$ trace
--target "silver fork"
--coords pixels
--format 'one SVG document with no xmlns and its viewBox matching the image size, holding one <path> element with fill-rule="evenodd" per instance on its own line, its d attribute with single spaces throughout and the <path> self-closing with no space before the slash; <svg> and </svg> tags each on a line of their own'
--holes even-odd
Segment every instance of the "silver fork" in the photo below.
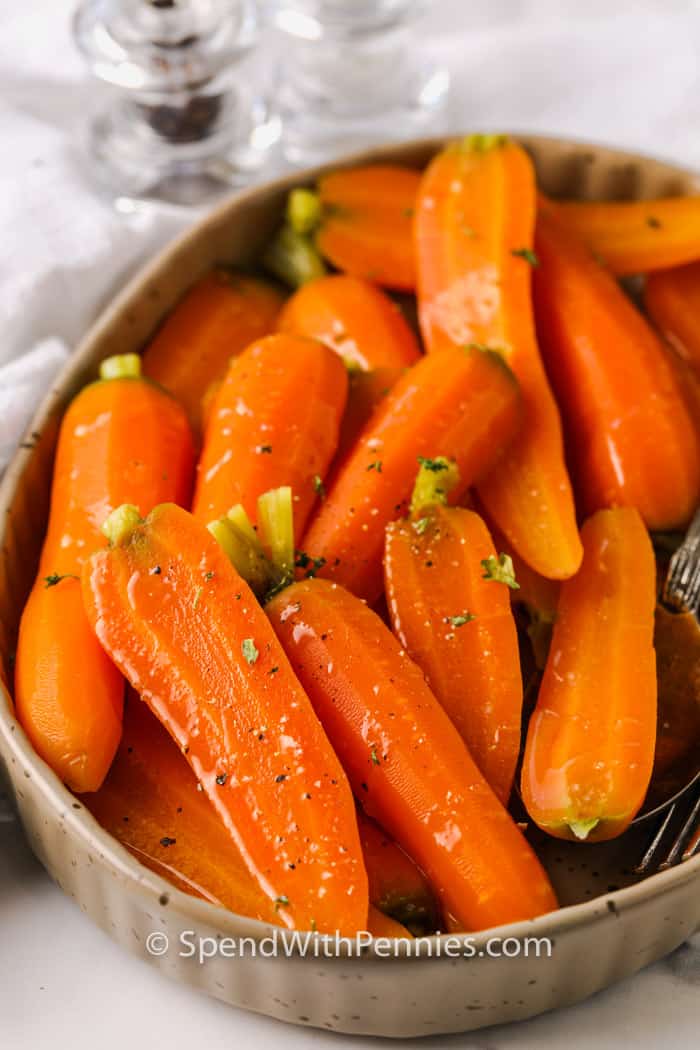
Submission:
<svg viewBox="0 0 700 1050">
<path fill-rule="evenodd" d="M 664 817 L 639 864 L 633 870 L 638 874 L 648 874 L 654 870 L 661 871 L 687 860 L 700 853 L 700 771 L 677 794 L 648 813 L 637 819 L 637 823 L 645 822 L 664 813 Z M 683 541 L 671 558 L 663 591 L 662 600 L 665 606 L 675 613 L 691 613 L 700 621 L 700 508 L 696 513 Z"/>
</svg>

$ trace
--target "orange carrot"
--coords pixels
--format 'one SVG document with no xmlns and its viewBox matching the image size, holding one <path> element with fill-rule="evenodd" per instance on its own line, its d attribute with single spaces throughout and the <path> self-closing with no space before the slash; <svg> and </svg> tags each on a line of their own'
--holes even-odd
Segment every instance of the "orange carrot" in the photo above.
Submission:
<svg viewBox="0 0 700 1050">
<path fill-rule="evenodd" d="M 396 920 L 382 912 L 374 906 L 370 905 L 368 916 L 368 931 L 373 937 L 387 939 L 406 938 L 411 939 L 412 935 L 409 930 Z"/>
<path fill-rule="evenodd" d="M 384 165 L 371 165 L 336 171 L 324 176 L 317 182 L 322 218 L 315 235 L 316 244 L 321 254 L 340 270 L 390 288 L 411 290 L 416 286 L 412 241 L 412 219 L 420 173 L 400 166 Z"/>
<path fill-rule="evenodd" d="M 426 347 L 431 352 L 450 345 L 483 344 L 501 353 L 517 377 L 523 395 L 523 428 L 497 470 L 479 485 L 479 495 L 489 514 L 523 559 L 542 575 L 553 578 L 569 578 L 578 568 L 582 555 L 570 482 L 565 464 L 559 413 L 542 365 L 534 331 L 531 298 L 531 273 L 537 262 L 532 246 L 536 199 L 533 165 L 521 147 L 500 137 L 478 135 L 446 148 L 432 161 L 422 179 L 416 210 L 416 239 L 419 315 Z"/>
<path fill-rule="evenodd" d="M 535 302 L 542 349 L 553 385 L 562 408 L 573 475 L 581 507 L 586 514 L 605 506 L 626 505 L 636 506 L 649 528 L 668 529 L 685 524 L 700 499 L 700 453 L 697 436 L 673 367 L 659 339 L 610 274 L 595 261 L 583 244 L 576 240 L 546 208 L 538 219 L 537 248 L 540 265 L 535 273 Z"/>
<path fill-rule="evenodd" d="M 321 340 L 339 354 L 349 367 L 366 371 L 382 368 L 400 368 L 413 364 L 420 356 L 420 351 L 415 337 L 399 308 L 389 297 L 369 282 L 347 275 L 332 275 L 306 283 L 289 299 L 278 319 L 278 330 Z"/>
<path fill-rule="evenodd" d="M 276 924 L 281 921 L 272 901 L 264 894 L 246 866 L 238 850 L 205 794 L 198 790 L 198 782 L 174 741 L 140 698 L 132 693 L 125 707 L 123 737 L 108 776 L 99 791 L 82 797 L 82 801 L 104 828 L 124 845 L 140 862 L 184 891 L 223 906 L 238 914 Z"/>
<path fill-rule="evenodd" d="M 444 906 L 469 930 L 534 917 L 557 906 L 554 893 L 533 851 L 479 772 L 455 728 L 431 692 L 423 676 L 376 614 L 342 587 L 315 578 L 294 584 L 267 603 L 266 610 L 366 812 L 378 821 L 424 870 Z"/>
<path fill-rule="evenodd" d="M 639 513 L 633 507 L 598 511 L 583 526 L 584 558 L 580 574 L 563 585 L 550 653 L 535 711 L 529 725 L 522 775 L 522 796 L 530 815 L 541 828 L 556 837 L 597 841 L 612 838 L 624 832 L 644 800 L 652 770 L 656 730 L 656 678 L 653 640 L 656 593 L 654 554 Z"/>
<path fill-rule="evenodd" d="M 471 510 L 445 506 L 448 490 L 458 479 L 450 476 L 447 460 L 430 460 L 421 467 L 412 502 L 411 517 L 388 525 L 384 563 L 387 601 L 394 631 L 404 648 L 425 673 L 428 684 L 464 740 L 482 774 L 504 806 L 509 800 L 520 747 L 522 688 L 517 633 L 510 606 L 509 589 L 518 587 L 509 558 L 499 557 L 483 520 Z"/>
<path fill-rule="evenodd" d="M 385 367 L 370 371 L 352 370 L 348 373 L 348 396 L 345 410 L 341 424 L 337 450 L 329 475 L 329 480 L 334 475 L 337 469 L 357 442 L 362 431 L 378 406 L 405 372 L 405 368 L 391 368 Z"/>
<path fill-rule="evenodd" d="M 103 646 L 177 742 L 260 887 L 287 927 L 349 934 L 366 927 L 368 903 L 367 886 L 352 798 L 345 775 L 263 612 L 215 539 L 192 515 L 171 504 L 158 507 L 142 522 L 132 508 L 122 508 L 109 518 L 110 549 L 94 555 L 83 572 L 84 597 L 90 622 Z"/>
<path fill-rule="evenodd" d="M 565 226 L 584 240 L 613 273 L 619 275 L 643 273 L 680 265 L 700 258 L 700 196 L 682 196 L 652 200 L 597 202 L 546 202 L 546 207 L 554 212 Z"/>
<path fill-rule="evenodd" d="M 297 535 L 301 534 L 337 445 L 339 429 L 347 395 L 347 372 L 338 356 L 319 342 L 290 334 L 277 334 L 258 341 L 232 361 L 210 412 L 193 503 L 193 512 L 204 524 L 225 514 L 232 505 L 240 502 L 254 521 L 258 496 L 268 489 L 288 484 L 293 490 Z"/>
<path fill-rule="evenodd" d="M 176 397 L 185 408 L 196 433 L 202 429 L 201 401 L 211 383 L 222 378 L 226 371 L 229 360 L 252 342 L 272 332 L 284 299 L 274 287 L 260 280 L 219 268 L 200 279 L 185 295 L 168 316 L 146 348 L 143 361 L 144 373 L 162 385 Z"/>
<path fill-rule="evenodd" d="M 457 462 L 461 480 L 461 491 L 492 468 L 514 434 L 519 423 L 519 400 L 516 382 L 498 355 L 452 347 L 425 357 L 405 373 L 383 399 L 339 469 L 318 512 L 302 542 L 306 553 L 325 562 L 320 571 L 371 602 L 382 592 L 382 561 L 385 525 L 406 513 L 419 456 L 442 455 Z"/>
<path fill-rule="evenodd" d="M 373 821 L 364 814 L 362 810 L 358 810 L 358 823 L 364 859 L 368 877 L 370 899 L 378 911 L 407 927 L 415 934 L 432 932 L 439 927 L 437 903 L 425 876 L 403 850 Z"/>
<path fill-rule="evenodd" d="M 657 329 L 679 355 L 683 358 L 700 374 L 700 263 L 692 263 L 687 265 L 650 274 L 645 281 L 644 304 L 647 312 Z"/>
<path fill-rule="evenodd" d="M 103 366 L 104 380 L 86 386 L 70 404 L 61 425 L 53 476 L 49 522 L 36 581 L 22 616 L 16 657 L 15 696 L 18 717 L 37 752 L 69 787 L 77 791 L 94 791 L 102 784 L 120 739 L 124 681 L 96 642 L 83 612 L 79 581 L 80 567 L 91 552 L 106 542 L 99 528 L 107 513 L 128 498 L 146 512 L 160 499 L 189 502 L 193 467 L 192 440 L 185 413 L 171 397 L 151 383 L 139 378 L 139 359 L 133 355 L 108 359 Z"/>
</svg>

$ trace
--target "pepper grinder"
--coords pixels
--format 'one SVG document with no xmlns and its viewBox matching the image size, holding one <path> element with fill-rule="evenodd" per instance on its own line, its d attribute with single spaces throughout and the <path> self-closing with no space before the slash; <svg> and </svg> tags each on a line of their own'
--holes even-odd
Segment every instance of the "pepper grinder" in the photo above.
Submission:
<svg viewBox="0 0 700 1050">
<path fill-rule="evenodd" d="M 282 122 L 282 142 L 286 160 L 292 165 L 312 163 L 372 143 L 441 133 L 445 127 L 449 73 L 426 52 L 416 31 L 416 21 L 428 8 L 429 0 L 267 0 L 266 9 L 283 42 L 280 51 L 281 77 L 276 99 L 277 110 Z"/>
<path fill-rule="evenodd" d="M 196 204 L 253 178 L 273 152 L 279 137 L 279 119 L 272 116 L 254 53 L 261 25 L 256 0 L 82 0 L 74 16 L 74 37 L 93 75 L 109 88 L 108 106 L 93 119 L 88 132 L 88 145 L 100 179 L 121 196 L 154 198 L 180 204 Z"/>
</svg>

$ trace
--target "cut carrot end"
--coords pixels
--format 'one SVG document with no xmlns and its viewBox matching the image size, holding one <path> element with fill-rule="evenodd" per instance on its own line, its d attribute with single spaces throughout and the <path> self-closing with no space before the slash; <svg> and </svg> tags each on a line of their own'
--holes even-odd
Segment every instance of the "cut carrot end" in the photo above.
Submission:
<svg viewBox="0 0 700 1050">
<path fill-rule="evenodd" d="M 327 271 L 324 263 L 309 237 L 296 231 L 287 224 L 278 233 L 268 247 L 263 257 L 263 265 L 284 283 L 293 288 L 298 288 L 310 281 L 325 275 Z"/>
<path fill-rule="evenodd" d="M 411 499 L 410 508 L 411 514 L 419 513 L 427 507 L 437 505 L 446 505 L 449 493 L 459 484 L 460 476 L 457 464 L 442 456 L 431 459 L 419 457 L 420 466 L 417 475 Z"/>
<path fill-rule="evenodd" d="M 130 354 L 116 355 L 109 357 L 102 362 L 100 366 L 99 373 L 101 379 L 106 380 L 130 378 L 140 378 L 141 374 L 141 358 L 138 354 L 128 353 Z"/>
<path fill-rule="evenodd" d="M 266 592 L 270 584 L 270 566 L 254 531 L 241 506 L 239 515 L 237 506 L 231 510 L 227 516 L 209 523 L 206 528 L 216 540 L 238 573 L 249 585 L 256 595 L 260 596 Z"/>
<path fill-rule="evenodd" d="M 258 518 L 264 544 L 268 549 L 271 563 L 276 577 L 275 586 L 277 590 L 282 584 L 290 581 L 293 575 L 294 561 L 294 537 L 292 491 L 291 486 L 283 486 L 266 492 L 258 498 Z"/>
<path fill-rule="evenodd" d="M 134 531 L 143 521 L 138 508 L 131 504 L 122 504 L 111 512 L 101 527 L 101 530 L 112 546 L 122 545 L 127 543 Z"/>
<path fill-rule="evenodd" d="M 568 826 L 576 838 L 581 841 L 585 841 L 590 833 L 600 822 L 599 818 L 594 818 L 586 820 L 569 822 Z"/>
<path fill-rule="evenodd" d="M 321 221 L 322 207 L 319 195 L 314 191 L 304 188 L 298 188 L 291 191 L 288 197 L 286 213 L 287 220 L 293 231 L 298 234 L 307 235 L 313 232 Z"/>
</svg>

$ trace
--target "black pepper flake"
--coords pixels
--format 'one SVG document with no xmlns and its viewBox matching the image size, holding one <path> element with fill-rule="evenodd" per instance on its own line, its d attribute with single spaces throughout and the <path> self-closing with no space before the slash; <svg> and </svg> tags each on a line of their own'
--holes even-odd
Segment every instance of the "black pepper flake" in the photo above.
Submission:
<svg viewBox="0 0 700 1050">
<path fill-rule="evenodd" d="M 160 844 L 164 847 L 168 847 L 176 843 L 176 839 L 168 836 L 165 836 L 160 839 Z"/>
<path fill-rule="evenodd" d="M 152 575 L 160 575 L 162 571 L 160 565 L 156 565 L 151 569 L 149 574 Z"/>
<path fill-rule="evenodd" d="M 262 445 L 257 447 L 257 452 L 261 454 L 272 454 L 272 445 Z"/>
<path fill-rule="evenodd" d="M 280 783 L 286 780 L 286 774 L 280 774 L 275 777 L 275 781 L 276 783 Z"/>
<path fill-rule="evenodd" d="M 655 216 L 649 215 L 646 220 L 647 225 L 651 228 L 656 229 L 660 228 L 662 225 L 661 221 Z"/>
<path fill-rule="evenodd" d="M 361 788 L 365 791 L 367 792 L 368 790 L 368 785 L 364 782 L 361 783 Z"/>
<path fill-rule="evenodd" d="M 220 786 L 224 786 L 227 781 L 227 774 L 223 773 L 216 776 L 216 783 Z"/>
<path fill-rule="evenodd" d="M 274 666 L 268 671 L 268 675 L 272 676 L 273 675 L 279 672 L 279 668 L 278 666 Z"/>
</svg>

